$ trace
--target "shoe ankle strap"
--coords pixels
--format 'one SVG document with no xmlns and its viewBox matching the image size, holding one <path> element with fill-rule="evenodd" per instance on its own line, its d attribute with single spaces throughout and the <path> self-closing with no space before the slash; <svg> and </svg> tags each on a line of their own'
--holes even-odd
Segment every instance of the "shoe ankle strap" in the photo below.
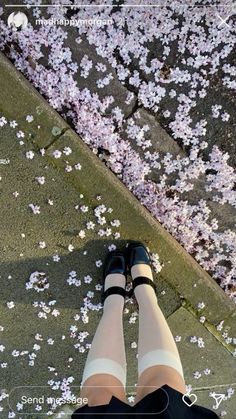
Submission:
<svg viewBox="0 0 236 419">
<path fill-rule="evenodd" d="M 157 291 L 156 285 L 154 284 L 153 280 L 150 279 L 150 278 L 144 276 L 140 276 L 136 277 L 133 281 L 133 291 L 135 288 L 136 287 L 141 284 L 146 284 L 151 285 L 155 292 Z"/>
<path fill-rule="evenodd" d="M 126 293 L 126 289 L 118 286 L 112 286 L 107 289 L 107 290 L 103 292 L 102 301 L 103 304 L 105 300 L 109 295 L 118 294 L 124 297 L 125 299 Z"/>
</svg>

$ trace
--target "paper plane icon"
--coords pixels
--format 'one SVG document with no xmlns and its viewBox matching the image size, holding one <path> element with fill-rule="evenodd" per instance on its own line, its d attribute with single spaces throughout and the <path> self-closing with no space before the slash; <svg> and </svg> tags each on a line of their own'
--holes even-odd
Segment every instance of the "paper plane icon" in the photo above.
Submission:
<svg viewBox="0 0 236 419">
<path fill-rule="evenodd" d="M 218 409 L 218 408 L 220 405 L 222 401 L 227 399 L 227 396 L 224 394 L 211 393 L 210 396 L 210 397 L 214 398 L 214 399 L 216 403 L 213 407 L 214 409 Z"/>
</svg>

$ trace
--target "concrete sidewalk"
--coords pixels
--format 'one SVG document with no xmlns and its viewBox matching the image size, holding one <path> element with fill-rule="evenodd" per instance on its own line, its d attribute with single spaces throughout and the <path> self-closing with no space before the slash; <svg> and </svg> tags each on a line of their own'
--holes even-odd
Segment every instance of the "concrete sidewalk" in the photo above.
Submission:
<svg viewBox="0 0 236 419">
<path fill-rule="evenodd" d="M 217 412 L 227 411 L 227 418 L 235 419 L 236 397 L 227 392 L 228 387 L 236 387 L 235 344 L 235 306 L 213 280 L 161 226 L 115 176 L 92 152 L 2 54 L 0 60 L 0 119 L 3 115 L 9 121 L 15 120 L 19 126 L 1 123 L 0 163 L 2 195 L 1 210 L 2 227 L 1 258 L 0 325 L 5 327 L 0 333 L 0 345 L 5 347 L 1 353 L 1 363 L 7 365 L 1 368 L 1 387 L 9 394 L 15 386 L 37 386 L 35 392 L 42 385 L 46 395 L 61 395 L 63 390 L 59 388 L 64 378 L 73 376 L 74 380 L 68 384 L 73 394 L 77 394 L 85 361 L 88 348 L 101 315 L 100 299 L 101 269 L 97 261 L 103 261 L 109 245 L 116 245 L 120 250 L 129 239 L 142 240 L 153 254 L 158 253 L 163 267 L 160 274 L 155 275 L 160 305 L 176 338 L 183 364 L 187 384 L 192 386 L 200 404 L 212 408 L 215 402 L 210 395 L 212 391 L 228 394 L 228 399 L 222 402 Z M 134 395 L 137 381 L 137 349 L 131 348 L 131 342 L 137 342 L 138 330 L 138 318 L 137 307 L 130 301 L 124 314 L 124 325 L 128 364 L 127 395 Z M 31 274 L 37 271 L 45 273 L 49 286 L 45 291 L 38 292 L 34 289 L 25 290 Z M 94 211 L 99 205 L 105 205 L 106 225 L 98 224 Z M 22 389 L 13 390 L 9 399 L 12 407 L 17 400 Z M 6 397 L 0 404 L 4 409 L 1 414 L 3 418 L 8 417 L 9 408 Z M 88 309 L 89 322 L 80 310 L 86 303 L 85 296 L 90 303 Z M 38 417 L 44 417 L 49 409 L 43 406 Z M 23 389 L 28 394 L 32 394 L 32 387 Z M 199 379 L 192 376 L 198 371 Z M 73 151 L 70 155 L 68 147 Z M 219 326 L 223 321 L 221 331 Z"/>
</svg>

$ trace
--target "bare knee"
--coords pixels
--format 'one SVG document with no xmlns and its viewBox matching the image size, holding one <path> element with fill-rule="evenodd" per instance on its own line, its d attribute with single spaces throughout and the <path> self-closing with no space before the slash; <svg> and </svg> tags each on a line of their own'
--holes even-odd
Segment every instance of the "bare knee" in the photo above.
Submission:
<svg viewBox="0 0 236 419">
<path fill-rule="evenodd" d="M 174 369 L 170 367 L 159 365 L 161 366 L 157 366 L 151 367 L 144 371 L 139 378 L 137 386 L 136 402 L 140 400 L 148 394 L 165 385 L 165 384 L 184 394 L 186 390 L 185 383 L 183 377 Z"/>
<path fill-rule="evenodd" d="M 110 400 L 113 395 L 122 401 L 126 401 L 125 390 L 123 386 L 116 377 L 106 374 L 97 374 L 87 379 L 82 387 L 80 394 L 80 397 L 84 398 L 85 396 L 88 400 L 88 405 L 96 405 L 109 404 Z"/>
</svg>

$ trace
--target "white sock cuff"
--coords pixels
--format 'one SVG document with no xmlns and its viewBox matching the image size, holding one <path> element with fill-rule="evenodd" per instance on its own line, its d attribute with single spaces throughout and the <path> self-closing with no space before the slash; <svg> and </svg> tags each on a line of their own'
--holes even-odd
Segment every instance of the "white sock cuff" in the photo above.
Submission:
<svg viewBox="0 0 236 419">
<path fill-rule="evenodd" d="M 125 369 L 117 362 L 111 359 L 105 358 L 98 358 L 91 361 L 87 364 L 85 366 L 82 379 L 81 386 L 82 387 L 85 381 L 86 380 L 91 376 L 95 374 L 110 374 L 116 377 L 116 378 L 120 380 L 124 387 L 126 387 L 126 367 Z"/>
<path fill-rule="evenodd" d="M 162 350 L 160 349 L 158 350 L 151 351 L 147 353 L 140 359 L 138 357 L 138 375 L 140 376 L 144 370 L 145 370 L 150 367 L 157 365 L 165 365 L 173 368 L 177 370 L 184 379 L 184 375 L 182 365 L 180 358 L 171 352 L 167 350 Z"/>
</svg>

